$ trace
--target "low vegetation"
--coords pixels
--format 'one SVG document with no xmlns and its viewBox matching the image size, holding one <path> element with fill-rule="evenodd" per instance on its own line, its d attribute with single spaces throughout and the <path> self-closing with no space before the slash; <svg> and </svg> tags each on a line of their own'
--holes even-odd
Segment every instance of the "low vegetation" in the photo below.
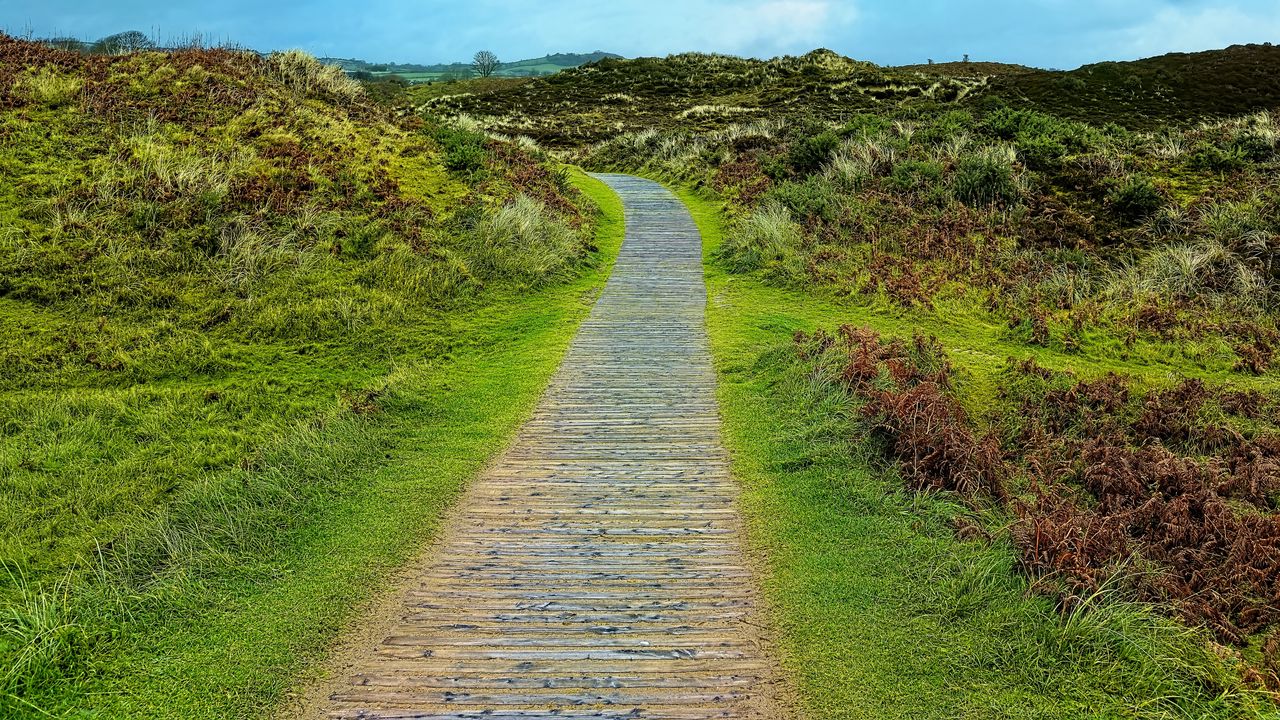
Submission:
<svg viewBox="0 0 1280 720">
<path fill-rule="evenodd" d="M 446 95 L 424 90 L 401 103 L 438 114 L 474 116 L 488 130 L 509 135 L 527 135 L 549 148 L 568 149 L 607 140 L 627 132 L 676 131 L 706 133 L 761 121 L 784 119 L 793 123 L 815 118 L 834 125 L 860 112 L 889 113 L 914 106 L 927 113 L 940 106 L 984 114 L 994 103 L 1103 127 L 1110 123 L 1130 130 L 1149 131 L 1191 120 L 1238 117 L 1280 106 L 1280 88 L 1272 70 L 1280 59 L 1280 46 L 1248 45 L 1192 55 L 1178 54 L 1125 63 L 1103 63 L 1065 72 L 994 63 L 953 63 L 885 68 L 820 49 L 802 56 L 759 60 L 699 53 L 630 60 L 607 58 L 542 79 L 502 86 L 456 83 Z"/>
<path fill-rule="evenodd" d="M 863 114 L 840 126 L 759 123 L 702 134 L 628 133 L 585 150 L 585 162 L 601 167 L 633 169 L 704 187 L 730 199 L 736 230 L 720 250 L 719 260 L 738 270 L 764 272 L 780 284 L 841 295 L 881 298 L 903 309 L 960 304 L 978 308 L 1029 344 L 1087 356 L 1096 352 L 1128 357 L 1160 344 L 1201 368 L 1235 367 L 1257 375 L 1267 373 L 1279 337 L 1275 321 L 1280 245 L 1280 190 L 1272 180 L 1280 164 L 1278 118 L 1270 113 L 1141 135 L 1115 126 L 1100 128 L 1001 106 L 980 117 L 960 110 L 910 108 L 888 115 Z"/>
<path fill-rule="evenodd" d="M 1022 570 L 1069 612 L 1107 590 L 1166 606 L 1191 625 L 1207 627 L 1221 643 L 1246 648 L 1250 637 L 1276 626 L 1276 584 L 1280 579 L 1280 515 L 1275 514 L 1280 488 L 1280 434 L 1275 433 L 1280 405 L 1256 390 L 1211 390 L 1200 380 L 1186 380 L 1174 387 L 1139 392 L 1117 374 L 1086 381 L 1024 361 L 1005 369 L 999 402 L 979 420 L 973 420 L 955 396 L 953 372 L 940 345 L 917 334 L 911 343 L 883 340 L 874 330 L 844 326 L 835 334 L 797 335 L 797 352 L 817 376 L 837 378 L 889 456 L 897 460 L 903 480 L 912 490 L 952 492 L 977 509 L 993 505 L 1015 517 L 1011 532 Z M 1280 688 L 1279 635 L 1261 639 L 1261 664 L 1248 670 L 1267 690 Z M 982 528 L 962 525 L 961 531 L 982 534 Z"/>
<path fill-rule="evenodd" d="M 242 598 L 280 592 L 284 577 L 307 578 L 324 566 L 292 555 L 337 513 L 355 513 L 371 492 L 387 492 L 377 470 L 406 446 L 399 422 L 467 434 L 481 443 L 459 452 L 471 459 L 415 487 L 420 506 L 439 509 L 533 400 L 582 306 L 583 272 L 598 282 L 595 210 L 542 155 L 428 118 L 393 120 L 341 71 L 296 51 L 266 56 L 223 50 L 83 54 L 0 36 L 0 325 L 0 535 L 0 714 L 19 717 L 95 706 L 117 716 L 255 716 L 327 638 L 324 625 L 265 631 L 262 617 L 240 629 L 263 640 L 259 651 L 242 655 L 243 678 L 182 676 L 183 658 L 232 647 L 236 634 L 184 635 L 188 622 L 248 622 L 233 611 Z M 436 385 L 439 374 L 461 384 L 489 358 L 474 348 L 503 343 L 532 372 L 510 386 L 510 398 L 480 411 L 477 399 Z M 376 517 L 390 538 L 368 561 L 402 556 L 437 515 L 404 512 L 413 522 Z M 227 704 L 159 702 L 185 685 L 228 697 Z M 135 671 L 160 652 L 173 674 Z M 343 603 L 307 605 L 337 623 Z M 448 453 L 418 438 L 422 453 Z"/>
<path fill-rule="evenodd" d="M 1280 122 L 1269 79 L 1250 70 L 1275 49 L 1254 45 L 1194 58 L 1171 57 L 1053 74 L 1026 69 L 965 74 L 962 67 L 885 69 L 824 54 L 765 62 L 703 56 L 602 63 L 547 81 L 425 104 L 442 112 L 466 113 L 476 125 L 554 143 L 589 168 L 649 174 L 718 201 L 726 231 L 709 256 L 727 319 L 718 334 L 726 381 L 765 396 L 737 401 L 760 409 L 789 399 L 809 408 L 772 433 L 794 433 L 825 448 L 789 464 L 768 454 L 792 443 L 726 411 L 743 439 L 734 452 L 752 475 L 760 501 L 789 506 L 797 522 L 831 513 L 777 493 L 794 484 L 856 508 L 897 483 L 919 499 L 904 501 L 926 527 L 936 511 L 972 562 L 1046 603 L 1023 605 L 999 591 L 980 603 L 1071 636 L 1011 640 L 1025 656 L 1007 670 L 1062 682 L 1054 693 L 1028 692 L 1011 703 L 1069 718 L 1080 709 L 1152 703 L 1150 716 L 1265 717 L 1276 691 L 1277 511 L 1276 413 L 1280 230 Z M 787 628 L 793 661 L 820 716 L 850 716 L 817 698 L 865 669 L 856 653 L 801 647 L 809 632 L 798 619 Z M 771 552 L 811 557 L 820 551 L 780 539 L 774 514 L 762 509 L 755 526 Z M 877 78 L 929 71 L 956 83 L 954 92 L 899 85 L 872 92 Z M 1206 66 L 1252 89 L 1215 104 L 1204 90 Z M 782 608 L 813 601 L 781 565 Z M 986 646 L 995 624 L 961 641 L 936 626 L 925 633 L 935 641 Z M 1073 663 L 1102 667 L 1129 691 L 1105 690 Z M 1163 67 L 1181 67 L 1159 94 L 1123 76 L 1158 77 Z M 524 121 L 507 112 L 519 103 L 548 109 Z M 1057 94 L 1013 91 L 1052 79 Z M 1185 98 L 1189 117 L 1151 96 Z M 610 126 L 591 119 L 606 115 L 635 117 Z M 828 487 L 808 469 L 810 461 L 826 468 Z M 837 462 L 829 443 L 850 445 Z M 1093 99 L 1062 111 L 1082 91 Z M 943 562 L 923 550 L 916 562 Z"/>
<path fill-rule="evenodd" d="M 298 52 L 260 56 L 223 50 L 86 54 L 0 37 L 0 323 L 17 330 L 0 338 L 1 712 L 65 714 L 78 705 L 121 716 L 253 716 L 277 703 L 368 583 L 430 533 L 441 508 L 532 401 L 598 284 L 621 218 L 594 215 L 575 186 L 592 187 L 550 160 L 652 176 L 682 188 L 707 241 L 708 316 L 729 443 L 789 666 L 813 717 L 1274 717 L 1280 685 L 1280 324 L 1280 101 L 1273 46 L 1253 46 L 1057 72 L 976 62 L 886 69 L 824 51 L 767 61 L 698 54 L 627 61 L 609 57 L 544 79 L 497 78 L 413 86 L 384 78 L 361 83 Z"/>
<path fill-rule="evenodd" d="M 805 707 L 813 717 L 1131 717 L 1264 718 L 1274 714 L 1262 637 L 1234 646 L 1182 621 L 1177 606 L 1143 596 L 1142 583 L 1157 579 L 1161 561 L 1128 556 L 1096 558 L 1097 584 L 1085 589 L 1026 563 L 1023 531 L 1033 519 L 1019 508 L 1035 498 L 1034 458 L 1018 459 L 1019 440 L 999 421 L 1019 418 L 1016 404 L 992 385 L 1014 370 L 1002 358 L 1023 352 L 1050 366 L 1062 386 L 1074 382 L 1062 367 L 1080 366 L 1079 358 L 1040 348 L 1019 349 L 997 325 L 953 319 L 780 286 L 765 274 L 738 272 L 715 261 L 708 266 L 709 320 L 726 432 L 754 541 L 768 559 L 767 585 L 789 668 L 799 684 Z M 713 257 L 733 234 L 721 232 L 719 205 L 686 192 Z M 1081 369 L 1094 374 L 1101 367 L 1130 374 L 1136 386 L 1168 382 L 1166 371 L 1139 363 L 1101 359 Z M 1065 465 L 1048 470 L 1087 509 L 1087 494 Z M 937 331 L 940 340 L 912 335 L 923 326 Z M 825 333 L 845 319 L 859 324 Z"/>
</svg>

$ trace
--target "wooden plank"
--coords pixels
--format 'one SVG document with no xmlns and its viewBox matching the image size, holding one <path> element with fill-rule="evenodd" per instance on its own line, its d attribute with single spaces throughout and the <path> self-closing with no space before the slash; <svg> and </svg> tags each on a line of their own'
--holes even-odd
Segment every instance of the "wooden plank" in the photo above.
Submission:
<svg viewBox="0 0 1280 720">
<path fill-rule="evenodd" d="M 650 674 L 587 675 L 569 676 L 488 676 L 473 674 L 458 677 L 440 676 L 420 676 L 400 674 L 384 675 L 356 675 L 351 680 L 352 684 L 364 687 L 478 689 L 578 689 L 671 688 L 726 689 L 748 687 L 760 681 L 760 675 L 730 675 L 710 673 L 701 675 L 691 674 L 673 677 Z"/>
</svg>

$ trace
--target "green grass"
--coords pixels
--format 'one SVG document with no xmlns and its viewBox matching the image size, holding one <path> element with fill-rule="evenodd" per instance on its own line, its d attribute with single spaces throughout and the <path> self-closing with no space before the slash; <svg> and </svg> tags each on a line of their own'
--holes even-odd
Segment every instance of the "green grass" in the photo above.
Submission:
<svg viewBox="0 0 1280 720">
<path fill-rule="evenodd" d="M 106 717 L 260 717 L 269 712 L 388 573 L 421 547 L 468 478 L 504 444 L 532 406 L 602 284 L 620 245 L 623 229 L 620 204 L 604 186 L 578 173 L 571 180 L 603 209 L 597 228 L 595 259 L 584 274 L 544 289 L 493 289 L 478 301 L 414 316 L 404 332 L 413 342 L 392 344 L 383 352 L 359 344 L 290 348 L 286 342 L 246 350 L 235 370 L 198 382 L 165 380 L 127 388 L 76 391 L 61 397 L 29 393 L 31 403 L 6 393 L 7 410 L 44 420 L 49 444 L 32 452 L 52 480 L 87 462 L 120 473 L 131 469 L 176 479 L 196 475 L 157 499 L 146 485 L 94 486 L 86 472 L 80 489 L 54 488 L 69 500 L 43 511 L 51 535 L 77 515 L 66 507 L 81 498 L 113 507 L 111 515 L 90 524 L 83 537 L 115 538 L 100 567 L 91 562 L 59 585 L 13 578 L 0 650 L 47 649 L 29 658 L 0 698 L 0 717 L 25 717 L 39 709 L 56 716 L 80 710 Z M 84 549 L 80 542 L 36 564 L 67 567 Z M 217 453 L 244 453 L 246 460 L 231 468 Z M 127 448 L 146 434 L 141 452 Z"/>
<path fill-rule="evenodd" d="M 62 572 L 101 545 L 120 544 L 206 479 L 239 465 L 252 468 L 257 450 L 303 421 L 325 416 L 409 358 L 445 355 L 456 341 L 451 314 L 507 293 L 563 282 L 583 269 L 590 232 L 556 177 L 527 153 L 484 148 L 483 137 L 434 126 L 401 127 L 357 98 L 333 99 L 360 90 L 335 69 L 300 54 L 259 57 L 214 51 L 176 56 L 155 53 L 90 61 L 74 71 L 58 70 L 93 92 L 110 83 L 136 82 L 147 99 L 115 97 L 118 107 L 19 102 L 0 116 L 0 133 L 12 140 L 0 153 L 0 324 L 11 331 L 0 336 L 0 563 L 33 578 Z M 151 96 L 150 81 L 176 73 L 238 97 L 220 104 L 178 82 L 156 84 L 170 96 Z M 28 53 L 52 63 L 63 56 L 0 35 L 0 56 Z M 444 138 L 467 150 L 468 167 L 450 171 Z M 121 116 L 149 109 L 171 112 L 136 124 Z M 52 76 L 51 65 L 21 78 Z"/>
<path fill-rule="evenodd" d="M 423 547 L 466 482 L 498 451 L 527 416 L 605 280 L 622 242 L 622 210 L 616 198 L 597 181 L 579 175 L 574 182 L 604 210 L 596 242 L 601 249 L 597 267 L 572 283 L 535 294 L 498 298 L 486 307 L 454 319 L 447 334 L 455 349 L 444 359 L 408 362 L 384 379 L 388 395 L 382 416 L 350 438 L 343 427 L 332 437 L 298 436 L 287 443 L 323 442 L 305 455 L 306 466 L 286 467 L 286 473 L 343 472 L 352 463 L 346 452 L 364 456 L 355 476 L 345 480 L 351 491 L 320 510 L 275 552 L 219 576 L 201 578 L 202 584 L 213 586 L 217 606 L 193 617 L 137 624 L 149 629 L 101 670 L 125 682 L 104 688 L 102 706 L 107 716 L 192 718 L 257 717 L 281 699 L 303 670 L 322 657 L 326 645 L 387 575 Z"/>
<path fill-rule="evenodd" d="M 1264 704 L 1239 689 L 1227 668 L 1210 654 L 1203 636 L 1156 616 L 1150 609 L 1119 602 L 1096 602 L 1089 612 L 1061 618 L 1049 600 L 1029 594 L 1026 583 L 1012 572 L 1013 550 L 1004 543 L 962 542 L 950 522 L 965 509 L 944 496 L 916 496 L 901 492 L 901 483 L 863 438 L 866 431 L 850 413 L 848 399 L 819 378 L 809 377 L 789 349 L 792 333 L 851 321 L 900 336 L 918 328 L 938 335 L 964 371 L 970 400 L 981 396 L 1007 355 L 1035 355 L 1043 364 L 1092 372 L 1114 369 L 1136 372 L 1154 381 L 1170 367 L 1139 361 L 1061 355 L 1014 345 L 971 313 L 909 313 L 790 292 L 720 268 L 712 255 L 722 240 L 720 205 L 681 191 L 704 235 L 709 298 L 708 323 L 720 384 L 719 397 L 734 473 L 744 487 L 743 503 L 752 543 L 766 561 L 765 588 L 781 638 L 785 666 L 796 681 L 803 705 L 813 718 L 1118 718 L 1265 717 Z M 1214 376 L 1226 370 L 1201 368 Z"/>
</svg>

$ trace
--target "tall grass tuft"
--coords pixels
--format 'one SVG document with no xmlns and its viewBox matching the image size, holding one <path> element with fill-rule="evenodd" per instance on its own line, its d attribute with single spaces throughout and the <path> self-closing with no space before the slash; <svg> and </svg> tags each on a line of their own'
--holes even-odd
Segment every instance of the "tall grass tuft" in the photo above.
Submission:
<svg viewBox="0 0 1280 720">
<path fill-rule="evenodd" d="M 84 628 L 73 618 L 68 601 L 69 582 L 64 581 L 45 588 L 38 587 L 23 576 L 10 571 L 9 578 L 13 587 L 12 593 L 0 607 L 0 658 L 4 661 L 0 671 L 0 716 L 12 710 L 16 717 L 24 717 L 33 707 L 26 698 L 36 696 L 44 689 L 77 672 L 83 665 L 88 636 Z"/>
<path fill-rule="evenodd" d="M 833 153 L 825 171 L 829 178 L 842 181 L 858 188 L 867 181 L 890 172 L 898 160 L 897 149 L 889 142 L 863 137 L 848 140 Z"/>
<path fill-rule="evenodd" d="M 1266 280 L 1239 255 L 1217 240 L 1206 238 L 1199 241 L 1169 245 L 1149 253 L 1136 262 L 1122 263 L 1113 270 L 1103 293 L 1114 300 L 1139 300 L 1149 297 L 1164 297 L 1197 302 L 1208 307 L 1258 310 L 1266 307 L 1271 297 Z"/>
<path fill-rule="evenodd" d="M 952 192 L 961 201 L 974 207 L 1005 206 L 1014 206 L 1021 200 L 1023 189 L 1015 170 L 1017 152 L 1009 145 L 991 145 L 963 155 L 958 161 L 956 171 L 951 181 Z"/>
<path fill-rule="evenodd" d="M 802 240 L 800 228 L 792 219 L 790 211 L 779 202 L 771 202 L 755 210 L 740 223 L 734 232 L 728 233 L 719 250 L 719 257 L 732 272 L 748 272 L 761 269 L 768 269 L 784 278 L 794 278 L 801 274 L 803 266 L 799 253 Z"/>
<path fill-rule="evenodd" d="M 266 59 L 265 72 L 268 77 L 279 81 L 302 96 L 319 96 L 345 103 L 355 102 L 364 97 L 364 89 L 360 83 L 348 77 L 340 67 L 322 63 L 314 57 L 300 50 L 289 50 L 272 54 Z"/>
<path fill-rule="evenodd" d="M 481 221 L 463 242 L 463 251 L 472 274 L 483 281 L 510 281 L 532 287 L 540 286 L 567 277 L 585 255 L 585 247 L 575 231 L 553 215 L 541 201 L 525 195 L 520 195 Z"/>
<path fill-rule="evenodd" d="M 215 205 L 226 197 L 234 181 L 249 172 L 253 157 L 251 151 L 237 150 L 223 156 L 199 152 L 180 146 L 167 137 L 155 123 L 149 123 L 143 131 L 126 138 L 121 145 L 117 161 L 108 168 L 97 188 L 100 199 L 105 200 L 121 194 L 131 198 L 153 200 L 180 200 Z"/>
</svg>

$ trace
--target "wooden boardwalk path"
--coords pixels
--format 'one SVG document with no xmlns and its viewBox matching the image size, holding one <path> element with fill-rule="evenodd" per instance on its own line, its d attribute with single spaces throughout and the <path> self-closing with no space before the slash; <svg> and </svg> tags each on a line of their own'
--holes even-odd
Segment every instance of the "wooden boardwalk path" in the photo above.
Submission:
<svg viewBox="0 0 1280 720">
<path fill-rule="evenodd" d="M 333 695 L 332 718 L 536 719 L 623 718 L 666 720 L 780 717 L 773 705 L 776 673 L 762 645 L 750 571 L 743 556 L 735 495 L 719 433 L 714 376 L 704 325 L 705 295 L 699 234 L 683 205 L 657 183 L 626 176 L 600 176 L 622 196 L 627 212 L 627 234 L 616 268 L 531 419 L 511 447 L 472 487 L 409 600 L 402 622 L 347 688 Z"/>
</svg>

